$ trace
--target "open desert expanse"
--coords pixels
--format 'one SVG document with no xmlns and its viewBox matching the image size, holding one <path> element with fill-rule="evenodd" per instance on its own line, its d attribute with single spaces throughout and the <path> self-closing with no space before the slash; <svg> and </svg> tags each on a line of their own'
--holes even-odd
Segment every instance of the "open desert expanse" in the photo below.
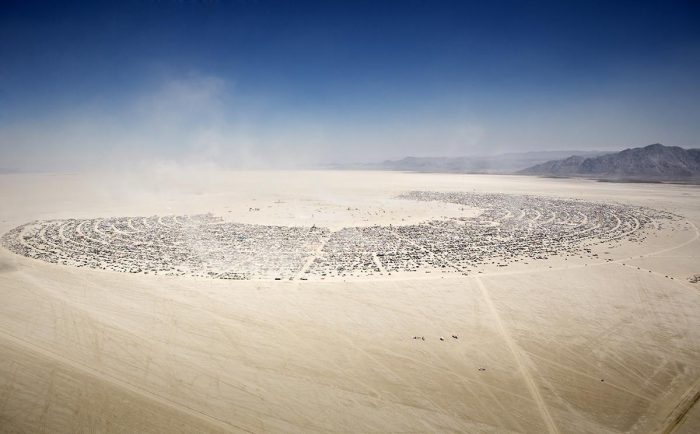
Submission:
<svg viewBox="0 0 700 434">
<path fill-rule="evenodd" d="M 6 234 L 0 253 L 0 432 L 114 432 L 368 432 L 691 433 L 700 431 L 700 299 L 700 190 L 696 185 L 630 184 L 508 176 L 345 171 L 206 171 L 164 167 L 148 172 L 76 174 L 0 174 L 0 234 Z M 125 255 L 122 246 L 140 243 L 145 234 L 154 238 Z M 148 254 L 154 271 L 136 266 Z M 228 257 L 227 248 L 251 244 Z"/>
</svg>

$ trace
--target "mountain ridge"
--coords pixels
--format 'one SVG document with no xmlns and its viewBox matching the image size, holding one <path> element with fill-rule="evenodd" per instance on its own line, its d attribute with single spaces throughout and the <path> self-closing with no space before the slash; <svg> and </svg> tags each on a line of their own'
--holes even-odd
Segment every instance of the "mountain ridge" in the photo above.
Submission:
<svg viewBox="0 0 700 434">
<path fill-rule="evenodd" d="M 514 152 L 495 155 L 450 157 L 423 157 L 409 156 L 396 160 L 385 160 L 377 163 L 339 164 L 329 165 L 336 169 L 355 169 L 421 172 L 454 173 L 487 173 L 510 174 L 536 164 L 574 154 L 588 156 L 595 156 L 605 154 L 601 151 L 532 151 L 519 153 Z"/>
<path fill-rule="evenodd" d="M 591 157 L 578 156 L 574 155 L 563 159 L 557 159 L 537 164 L 517 172 L 518 174 L 529 175 L 572 177 L 589 177 L 603 180 L 674 181 L 700 181 L 700 149 L 687 149 L 677 146 L 666 146 L 659 143 L 636 148 L 629 148 L 619 152 Z"/>
</svg>

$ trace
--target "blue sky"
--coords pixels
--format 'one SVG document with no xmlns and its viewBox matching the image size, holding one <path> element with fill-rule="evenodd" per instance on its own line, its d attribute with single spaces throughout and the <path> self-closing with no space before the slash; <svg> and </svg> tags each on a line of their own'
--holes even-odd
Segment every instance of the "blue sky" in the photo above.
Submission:
<svg viewBox="0 0 700 434">
<path fill-rule="evenodd" d="M 280 164 L 287 162 L 370 161 L 414 155 L 452 156 L 549 149 L 618 149 L 657 142 L 688 147 L 700 147 L 700 6 L 697 2 L 593 1 L 540 2 L 528 1 L 451 2 L 437 1 L 271 2 L 263 1 L 140 1 L 77 3 L 3 1 L 0 10 L 0 167 L 55 168 L 91 165 L 98 161 L 165 159 L 229 163 Z"/>
</svg>

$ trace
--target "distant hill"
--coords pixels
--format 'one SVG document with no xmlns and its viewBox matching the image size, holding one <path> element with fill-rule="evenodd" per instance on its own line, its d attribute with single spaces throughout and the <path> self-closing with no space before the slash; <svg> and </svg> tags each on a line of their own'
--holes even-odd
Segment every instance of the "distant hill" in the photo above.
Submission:
<svg viewBox="0 0 700 434">
<path fill-rule="evenodd" d="M 337 168 L 388 170 L 422 172 L 467 173 L 512 173 L 530 166 L 558 158 L 562 158 L 570 155 L 593 156 L 600 156 L 603 152 L 577 151 L 544 151 L 540 152 L 510 153 L 490 156 L 458 157 L 408 157 L 398 160 L 387 160 L 380 163 L 346 166 Z"/>
<path fill-rule="evenodd" d="M 628 149 L 615 153 L 591 157 L 573 155 L 567 158 L 549 161 L 534 165 L 518 172 L 519 174 L 571 177 L 587 177 L 608 180 L 635 181 L 671 181 L 694 182 L 700 181 L 700 149 L 686 149 L 675 146 L 665 146 L 661 144 L 655 144 L 644 147 Z"/>
</svg>

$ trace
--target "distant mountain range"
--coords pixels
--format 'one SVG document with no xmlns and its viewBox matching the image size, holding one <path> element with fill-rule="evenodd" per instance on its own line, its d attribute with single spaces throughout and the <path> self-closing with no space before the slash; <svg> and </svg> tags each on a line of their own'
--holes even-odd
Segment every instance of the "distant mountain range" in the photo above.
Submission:
<svg viewBox="0 0 700 434">
<path fill-rule="evenodd" d="M 563 159 L 557 159 L 537 164 L 519 171 L 518 174 L 548 176 L 575 177 L 584 177 L 615 181 L 657 181 L 700 182 L 700 149 L 686 149 L 675 146 L 665 146 L 661 144 L 654 144 L 645 147 L 628 149 L 615 153 L 611 153 L 597 156 L 589 156 L 573 155 Z"/>
<path fill-rule="evenodd" d="M 428 172 L 455 173 L 512 173 L 540 163 L 573 155 L 588 157 L 602 155 L 604 152 L 578 151 L 544 151 L 540 152 L 509 153 L 489 156 L 459 157 L 408 157 L 398 160 L 388 160 L 378 163 L 333 165 L 332 168 L 341 169 L 390 170 L 397 171 Z"/>
</svg>

